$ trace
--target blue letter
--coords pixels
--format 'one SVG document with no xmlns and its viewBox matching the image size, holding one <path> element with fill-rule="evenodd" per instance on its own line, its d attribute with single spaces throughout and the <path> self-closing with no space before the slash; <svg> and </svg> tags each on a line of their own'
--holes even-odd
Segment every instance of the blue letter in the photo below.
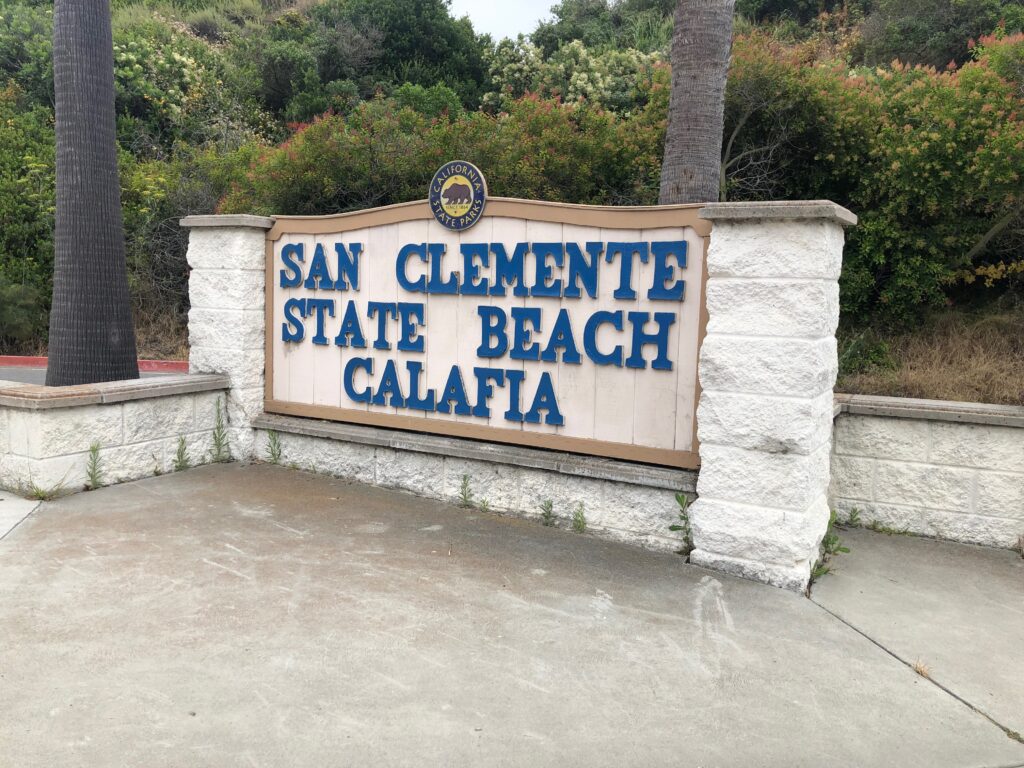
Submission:
<svg viewBox="0 0 1024 768">
<path fill-rule="evenodd" d="M 489 418 L 490 412 L 488 402 L 493 393 L 493 388 L 489 382 L 493 381 L 498 386 L 504 387 L 505 372 L 501 369 L 475 367 L 474 371 L 477 381 L 477 400 L 472 412 L 473 417 Z"/>
<path fill-rule="evenodd" d="M 618 344 L 610 354 L 601 353 L 597 346 L 597 335 L 599 327 L 603 324 L 610 323 L 616 330 L 621 331 L 623 327 L 623 315 L 621 310 L 612 312 L 600 310 L 594 313 L 587 321 L 584 333 L 584 345 L 587 356 L 596 364 L 623 367 L 623 348 Z"/>
<path fill-rule="evenodd" d="M 641 261 L 645 263 L 649 260 L 648 244 L 644 242 L 624 243 L 609 243 L 605 256 L 606 262 L 611 263 L 617 254 L 620 258 L 620 276 L 619 287 L 612 293 L 615 299 L 634 299 L 638 296 L 632 287 L 632 274 L 634 255 L 639 254 Z"/>
<path fill-rule="evenodd" d="M 490 296 L 506 296 L 506 286 L 515 282 L 513 295 L 521 297 L 527 296 L 529 292 L 524 283 L 524 263 L 525 255 L 529 249 L 529 243 L 517 243 L 513 255 L 509 257 L 503 244 L 493 242 L 490 246 L 491 251 L 495 256 L 495 278 L 490 290 Z"/>
<path fill-rule="evenodd" d="M 632 324 L 632 353 L 626 361 L 626 367 L 643 369 L 647 366 L 642 351 L 643 346 L 650 344 L 655 344 L 657 348 L 657 355 L 651 365 L 652 369 L 665 370 L 672 370 L 672 362 L 667 358 L 669 329 L 675 323 L 676 315 L 671 313 L 654 313 L 654 319 L 658 326 L 657 332 L 650 334 L 643 331 L 645 324 L 650 320 L 650 312 L 628 312 L 628 318 Z"/>
<path fill-rule="evenodd" d="M 292 298 L 286 301 L 284 308 L 284 312 L 286 323 L 282 325 L 282 339 L 286 342 L 300 342 L 304 337 L 304 325 L 301 319 L 306 316 L 305 307 L 306 299 Z M 289 330 L 290 325 L 294 330 Z M 294 315 L 297 310 L 298 316 Z"/>
<path fill-rule="evenodd" d="M 477 308 L 481 319 L 482 336 L 481 343 L 477 350 L 477 356 L 484 358 L 495 358 L 504 355 L 508 347 L 508 342 L 506 330 L 506 313 L 499 307 L 482 305 Z"/>
<path fill-rule="evenodd" d="M 652 288 L 648 291 L 647 298 L 653 300 L 662 300 L 681 301 L 684 295 L 685 281 L 680 279 L 670 286 L 669 281 L 674 277 L 674 269 L 668 262 L 668 256 L 673 255 L 680 269 L 686 268 L 687 252 L 687 243 L 683 241 L 651 242 L 651 250 L 654 256 L 654 275 Z"/>
<path fill-rule="evenodd" d="M 521 370 L 506 370 L 506 377 L 509 387 L 510 403 L 509 410 L 505 412 L 504 417 L 507 421 L 522 422 L 524 417 L 521 411 L 521 386 L 525 378 L 525 372 Z"/>
<path fill-rule="evenodd" d="M 564 252 L 562 243 L 536 243 L 533 247 L 533 252 L 535 256 L 535 282 L 531 291 L 531 296 L 556 297 L 561 296 L 562 286 L 562 279 L 554 279 L 549 286 L 548 282 L 552 277 L 552 268 L 547 261 L 548 256 L 554 257 L 554 266 L 561 268 L 564 262 Z"/>
<path fill-rule="evenodd" d="M 468 243 L 461 245 L 461 253 L 463 257 L 463 270 L 462 283 L 460 291 L 462 295 L 487 295 L 488 286 L 486 280 L 479 280 L 479 267 L 489 267 L 489 256 L 487 244 L 476 244 Z M 474 257 L 479 257 L 480 261 L 479 265 L 474 261 Z"/>
<path fill-rule="evenodd" d="M 401 336 L 397 344 L 397 349 L 401 351 L 424 352 L 425 338 L 417 334 L 417 326 L 423 324 L 424 308 L 423 303 L 408 303 L 398 302 L 397 308 L 401 318 Z"/>
<path fill-rule="evenodd" d="M 353 243 L 349 245 L 349 250 L 346 250 L 345 245 L 339 242 L 334 245 L 338 262 L 338 270 L 335 290 L 359 290 L 359 259 L 362 247 L 361 243 Z"/>
<path fill-rule="evenodd" d="M 530 423 L 540 423 L 540 410 L 546 411 L 545 423 L 549 425 L 560 426 L 564 424 L 564 419 L 558 408 L 554 390 L 549 373 L 544 371 L 540 379 L 531 410 L 525 416 L 525 422 Z"/>
<path fill-rule="evenodd" d="M 428 246 L 430 257 L 430 277 L 428 285 L 428 292 L 434 294 L 457 294 L 458 280 L 455 274 L 450 274 L 448 281 L 442 281 L 441 276 L 442 259 L 446 251 L 446 246 L 442 243 L 433 243 Z"/>
<path fill-rule="evenodd" d="M 286 268 L 291 273 L 286 275 L 285 270 L 280 270 L 280 287 L 285 288 L 291 288 L 299 286 L 302 281 L 302 272 L 295 260 L 296 259 L 300 262 L 304 262 L 304 246 L 300 243 L 297 244 L 289 243 L 282 248 L 281 255 L 282 260 Z"/>
<path fill-rule="evenodd" d="M 532 337 L 532 332 L 538 330 L 541 320 L 541 309 L 534 307 L 515 307 L 511 309 L 511 317 L 515 323 L 513 345 L 510 355 L 511 359 L 528 360 L 540 360 L 540 347 L 538 343 L 531 343 Z M 527 321 L 533 324 L 533 330 L 526 328 Z"/>
<path fill-rule="evenodd" d="M 347 304 L 340 330 L 333 343 L 340 347 L 350 346 L 354 348 L 366 348 L 366 342 L 360 324 L 357 305 L 351 299 Z"/>
<path fill-rule="evenodd" d="M 316 332 L 312 339 L 313 343 L 319 345 L 328 345 L 328 340 L 324 332 L 325 310 L 331 317 L 335 317 L 335 301 L 332 299 L 319 299 L 309 298 L 306 302 L 306 315 L 307 317 L 315 312 L 316 316 Z"/>
<path fill-rule="evenodd" d="M 580 364 L 581 357 L 574 339 L 569 314 L 567 308 L 561 308 L 553 328 L 547 345 L 541 355 L 540 360 L 548 362 L 557 362 L 557 347 L 563 347 L 562 359 L 562 363 Z"/>
<path fill-rule="evenodd" d="M 396 276 L 399 284 L 405 291 L 427 293 L 427 277 L 422 276 L 413 282 L 408 279 L 406 272 L 407 263 L 410 256 L 416 256 L 425 263 L 427 262 L 426 244 L 407 244 L 400 249 L 396 262 Z"/>
<path fill-rule="evenodd" d="M 372 319 L 376 314 L 378 322 L 377 335 L 372 347 L 381 350 L 390 350 L 391 346 L 387 339 L 387 320 L 391 317 L 397 317 L 396 303 L 370 301 L 368 304 L 367 316 Z"/>
<path fill-rule="evenodd" d="M 406 403 L 408 408 L 430 412 L 435 411 L 435 390 L 429 388 L 422 398 L 419 396 L 420 376 L 423 370 L 422 363 L 415 361 L 407 361 L 406 365 L 410 380 L 410 391 Z"/>
<path fill-rule="evenodd" d="M 388 395 L 390 395 L 390 406 L 400 408 L 405 407 L 405 400 L 403 396 L 394 360 L 388 358 L 376 392 L 373 396 L 371 402 L 375 405 L 386 405 Z"/>
<path fill-rule="evenodd" d="M 442 395 L 437 404 L 437 412 L 446 414 L 452 411 L 450 403 L 454 403 L 454 413 L 458 415 L 470 415 L 471 411 L 459 367 L 455 364 L 451 370 Z"/>
<path fill-rule="evenodd" d="M 371 393 L 369 384 L 362 392 L 356 392 L 353 385 L 355 369 L 360 368 L 364 369 L 368 375 L 372 375 L 373 369 L 373 362 L 372 358 L 364 358 L 354 357 L 347 362 L 345 367 L 343 380 L 345 393 L 352 401 L 359 403 L 371 403 Z"/>
<path fill-rule="evenodd" d="M 330 274 L 327 264 L 324 249 L 322 244 L 317 244 L 307 277 L 304 283 L 304 287 L 308 290 L 332 290 L 335 286 Z"/>
<path fill-rule="evenodd" d="M 569 257 L 568 264 L 568 277 L 563 296 L 569 298 L 579 298 L 581 294 L 578 281 L 582 280 L 583 286 L 590 298 L 597 298 L 598 272 L 600 259 L 603 249 L 603 244 L 599 242 L 588 242 L 585 247 L 590 258 L 589 262 L 585 260 L 582 251 L 577 243 L 572 242 L 564 244 Z"/>
</svg>

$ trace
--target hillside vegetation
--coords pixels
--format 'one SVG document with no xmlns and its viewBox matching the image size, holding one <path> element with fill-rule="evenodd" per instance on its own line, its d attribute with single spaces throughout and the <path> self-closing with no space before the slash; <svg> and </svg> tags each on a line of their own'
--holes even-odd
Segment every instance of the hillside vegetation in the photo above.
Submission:
<svg viewBox="0 0 1024 768">
<path fill-rule="evenodd" d="M 468 19 L 453 18 L 444 0 L 115 0 L 113 12 L 118 126 L 130 278 L 144 348 L 152 355 L 182 355 L 187 293 L 186 236 L 176 224 L 180 216 L 201 212 L 329 213 L 422 198 L 432 172 L 446 159 L 465 157 L 483 168 L 494 195 L 606 204 L 655 204 L 667 116 L 672 3 L 665 0 L 564 0 L 528 38 L 496 41 L 476 33 Z M 862 223 L 850 232 L 841 284 L 845 382 L 889 381 L 909 346 L 895 341 L 925 325 L 951 333 L 962 325 L 934 319 L 957 313 L 1018 317 L 1024 282 L 1024 6 L 1004 0 L 740 0 L 727 94 L 721 199 L 829 198 L 856 211 Z M 52 2 L 6 0 L 0 17 L 0 352 L 43 349 L 52 269 L 53 167 Z M 1004 402 L 1024 402 L 1022 387 L 1009 384 L 990 395 Z"/>
</svg>

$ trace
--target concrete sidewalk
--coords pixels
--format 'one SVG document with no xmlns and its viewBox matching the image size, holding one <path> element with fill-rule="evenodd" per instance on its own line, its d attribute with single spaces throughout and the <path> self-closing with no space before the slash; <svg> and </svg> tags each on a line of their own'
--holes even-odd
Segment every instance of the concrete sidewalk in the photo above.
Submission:
<svg viewBox="0 0 1024 768">
<path fill-rule="evenodd" d="M 1010 731 L 1024 735 L 1024 560 L 1020 553 L 897 535 L 884 535 L 861 530 L 844 532 L 841 536 L 852 552 L 834 559 L 835 573 L 822 579 L 813 590 L 813 600 L 874 640 L 906 664 L 916 665 L 933 680 Z"/>
<path fill-rule="evenodd" d="M 0 745 L 11 766 L 561 766 L 874 766 L 975 768 L 1024 765 L 1024 747 L 987 718 L 918 674 L 873 641 L 803 596 L 701 571 L 679 559 L 400 494 L 272 467 L 220 465 L 110 488 L 45 504 L 0 542 Z M 853 624 L 859 619 L 838 585 L 859 580 L 856 551 L 873 551 L 877 540 L 857 535 L 853 554 L 819 585 L 814 597 Z M 1011 609 L 976 614 L 990 636 L 1021 630 Z M 912 584 L 909 595 L 943 591 L 930 605 L 954 602 L 957 584 Z M 917 620 L 924 632 L 944 621 L 940 612 Z M 1008 607 L 1024 595 L 1019 587 L 1004 594 Z M 929 650 L 937 680 L 945 664 Z"/>
</svg>

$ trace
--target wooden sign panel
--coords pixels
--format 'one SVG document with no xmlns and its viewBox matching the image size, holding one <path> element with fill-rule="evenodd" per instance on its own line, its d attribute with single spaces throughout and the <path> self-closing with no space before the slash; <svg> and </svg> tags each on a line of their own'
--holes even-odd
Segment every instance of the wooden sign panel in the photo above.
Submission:
<svg viewBox="0 0 1024 768">
<path fill-rule="evenodd" d="M 711 224 L 698 218 L 700 206 L 597 207 L 492 198 L 480 214 L 463 205 L 476 219 L 461 231 L 442 224 L 429 200 L 328 217 L 277 217 L 267 242 L 267 367 L 265 411 L 560 450 L 680 467 L 698 466 L 695 414 L 698 399 L 697 356 L 705 325 L 704 296 L 706 243 Z M 461 175 L 443 191 L 459 204 L 471 197 Z"/>
</svg>

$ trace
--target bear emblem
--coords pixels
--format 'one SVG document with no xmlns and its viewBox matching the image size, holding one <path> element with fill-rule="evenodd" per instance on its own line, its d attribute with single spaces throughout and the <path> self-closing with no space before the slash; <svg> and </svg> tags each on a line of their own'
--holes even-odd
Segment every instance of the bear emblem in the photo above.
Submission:
<svg viewBox="0 0 1024 768">
<path fill-rule="evenodd" d="M 443 194 L 446 205 L 468 204 L 472 202 L 473 197 L 471 188 L 468 185 L 456 182 L 450 185 Z"/>
</svg>

